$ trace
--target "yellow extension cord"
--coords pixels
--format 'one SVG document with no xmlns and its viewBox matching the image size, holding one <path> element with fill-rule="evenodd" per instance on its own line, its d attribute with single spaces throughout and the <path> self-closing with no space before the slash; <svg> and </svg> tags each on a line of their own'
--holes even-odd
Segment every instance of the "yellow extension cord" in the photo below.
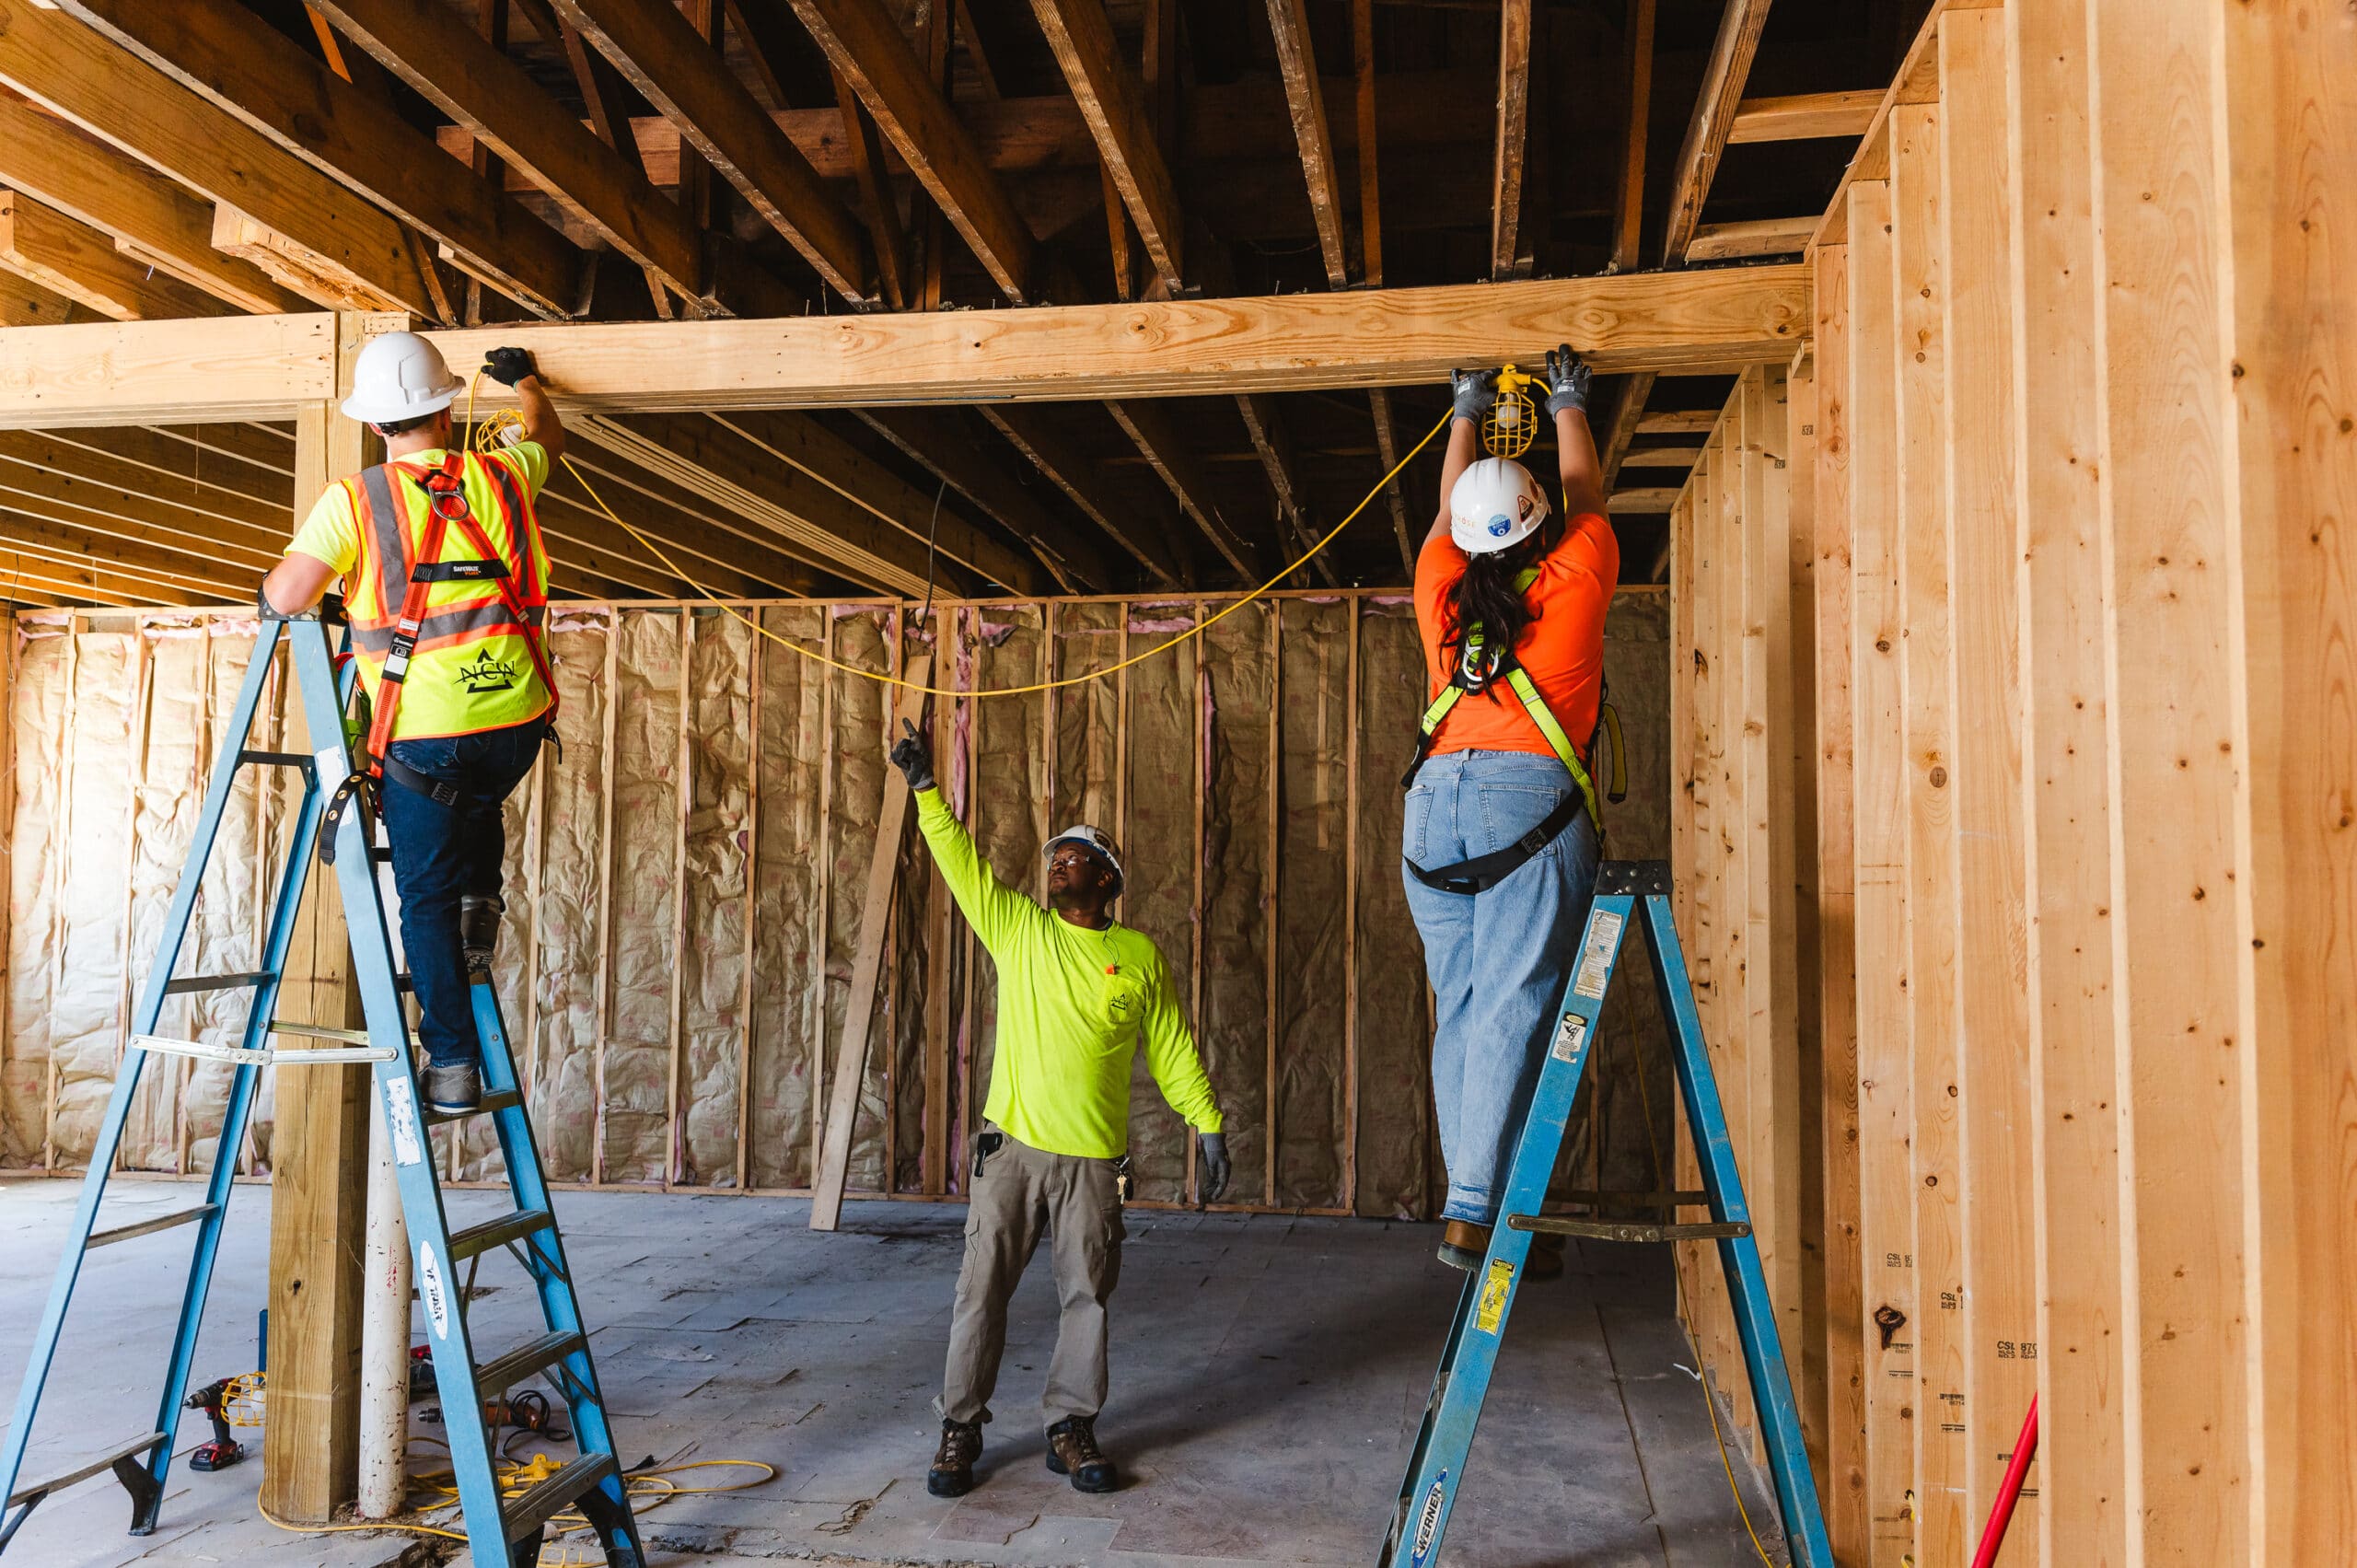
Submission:
<svg viewBox="0 0 2357 1568">
<path fill-rule="evenodd" d="M 1338 537 L 1451 422 L 1453 408 L 1381 478 L 1368 494 L 1307 551 L 1269 580 L 1170 640 L 1104 668 L 1077 675 L 1014 687 L 975 690 L 928 685 L 848 664 L 775 633 L 738 610 L 680 566 L 649 537 L 616 514 L 568 458 L 560 459 L 602 514 L 645 547 L 665 568 L 751 630 L 802 658 L 873 681 L 932 696 L 970 699 L 1035 694 L 1105 679 L 1198 637 L 1228 615 L 1271 592 L 1283 579 L 1306 564 Z M 479 368 L 469 382 L 466 423 L 472 428 L 471 445 L 478 453 L 497 449 L 501 430 L 521 424 L 521 414 L 507 409 L 481 424 L 474 423 L 474 398 L 482 371 Z"/>
</svg>

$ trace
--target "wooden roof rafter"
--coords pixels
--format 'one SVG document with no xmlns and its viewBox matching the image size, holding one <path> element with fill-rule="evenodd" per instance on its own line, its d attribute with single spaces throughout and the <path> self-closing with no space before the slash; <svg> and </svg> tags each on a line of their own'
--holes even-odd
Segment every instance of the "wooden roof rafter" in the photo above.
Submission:
<svg viewBox="0 0 2357 1568">
<path fill-rule="evenodd" d="M 1677 158 L 1665 248 L 1666 262 L 1675 265 L 1685 259 L 1742 99 L 1742 93 L 1767 20 L 1771 0 L 1727 0 L 1688 129 Z"/>
</svg>

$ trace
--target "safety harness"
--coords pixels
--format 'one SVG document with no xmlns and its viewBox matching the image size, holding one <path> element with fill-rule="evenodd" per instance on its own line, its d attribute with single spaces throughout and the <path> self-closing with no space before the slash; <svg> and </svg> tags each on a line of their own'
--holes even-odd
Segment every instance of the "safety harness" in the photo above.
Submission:
<svg viewBox="0 0 2357 1568">
<path fill-rule="evenodd" d="M 390 605 L 392 583 L 405 584 L 398 614 L 391 625 L 364 748 L 366 765 L 351 772 L 328 801 L 320 850 L 322 860 L 332 865 L 340 819 L 354 799 L 366 796 L 373 812 L 382 780 L 389 779 L 450 807 L 463 797 L 459 788 L 410 767 L 389 754 L 405 679 L 419 643 L 430 637 L 492 634 L 512 629 L 522 636 L 551 704 L 544 715 L 552 740 L 560 699 L 545 650 L 540 615 L 546 596 L 537 586 L 521 499 L 500 464 L 484 464 L 497 493 L 516 559 L 511 565 L 476 518 L 465 494 L 465 453 L 453 449 L 437 468 L 421 469 L 392 462 L 372 467 L 358 476 L 377 543 L 377 604 Z M 454 581 L 490 581 L 496 590 L 497 603 L 454 607 L 430 615 L 428 602 L 434 584 Z M 396 493 L 395 477 L 422 487 L 428 502 L 424 537 L 414 556 L 409 547 L 408 513 Z M 479 558 L 447 562 L 437 559 L 454 524 Z M 381 623 L 372 625 L 354 616 L 354 637 L 363 645 L 387 634 Z"/>
<path fill-rule="evenodd" d="M 1489 650 L 1480 622 L 1468 626 L 1457 668 L 1422 715 L 1415 754 L 1400 783 L 1408 789 L 1431 752 L 1440 725 L 1466 695 L 1481 693 L 1503 679 L 1577 785 L 1577 794 L 1568 797 L 1508 847 L 1430 870 L 1405 859 L 1407 868 L 1422 885 L 1446 892 L 1470 896 L 1500 883 L 1545 848 L 1585 809 L 1601 840 L 1604 830 L 1596 789 L 1576 747 L 1510 648 Z M 1625 754 L 1616 709 L 1608 702 L 1608 688 L 1599 701 L 1597 725 L 1589 737 L 1588 756 L 1594 758 L 1598 735 L 1609 730 L 1614 762 L 1611 787 L 1605 798 L 1616 804 L 1626 798 Z M 1516 576 L 1515 591 L 1525 593 L 1539 575 L 1534 566 Z"/>
</svg>

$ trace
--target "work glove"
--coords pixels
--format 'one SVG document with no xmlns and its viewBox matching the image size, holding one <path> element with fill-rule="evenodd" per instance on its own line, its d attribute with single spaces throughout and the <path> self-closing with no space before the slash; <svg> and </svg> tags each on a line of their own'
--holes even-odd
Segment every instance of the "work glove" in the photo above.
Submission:
<svg viewBox="0 0 2357 1568">
<path fill-rule="evenodd" d="M 1571 410 L 1585 413 L 1592 377 L 1590 367 L 1567 343 L 1547 354 L 1544 381 L 1549 389 L 1546 411 L 1550 420 L 1561 412 Z"/>
<path fill-rule="evenodd" d="M 935 788 L 936 784 L 932 755 L 928 743 L 918 732 L 912 722 L 903 718 L 904 736 L 891 747 L 888 759 L 901 773 L 912 792 Z"/>
<path fill-rule="evenodd" d="M 1197 1183 L 1200 1202 L 1207 1205 L 1217 1202 L 1226 1190 L 1233 1171 L 1223 1133 L 1207 1132 L 1199 1134 L 1200 1160 Z"/>
<path fill-rule="evenodd" d="M 536 364 L 530 350 L 521 347 L 507 346 L 491 349 L 486 354 L 482 370 L 495 380 L 511 387 L 517 385 L 521 379 L 537 375 Z"/>
<path fill-rule="evenodd" d="M 1479 424 L 1495 402 L 1497 373 L 1493 370 L 1457 370 L 1450 373 L 1454 418 L 1469 419 Z"/>
</svg>

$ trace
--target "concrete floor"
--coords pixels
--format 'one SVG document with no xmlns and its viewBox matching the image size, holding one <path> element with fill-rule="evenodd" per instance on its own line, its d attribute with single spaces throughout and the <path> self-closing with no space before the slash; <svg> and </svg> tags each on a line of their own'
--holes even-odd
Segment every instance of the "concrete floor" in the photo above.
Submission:
<svg viewBox="0 0 2357 1568">
<path fill-rule="evenodd" d="M 854 1202 L 840 1235 L 813 1235 L 800 1202 L 677 1195 L 563 1193 L 559 1210 L 627 1460 L 748 1458 L 776 1466 L 776 1479 L 742 1493 L 679 1498 L 644 1520 L 653 1562 L 730 1568 L 768 1561 L 1162 1568 L 1375 1562 L 1460 1277 L 1434 1260 L 1434 1226 L 1134 1212 L 1115 1314 L 1114 1391 L 1099 1435 L 1128 1478 L 1120 1493 L 1086 1497 L 1044 1471 L 1037 1403 L 1054 1330 L 1046 1259 L 1039 1258 L 1019 1294 L 980 1486 L 962 1501 L 931 1499 L 923 1484 L 964 1214 L 954 1206 Z M 1656 1249 L 1587 1246 L 1563 1280 L 1524 1289 L 1441 1561 L 1457 1568 L 1691 1568 L 1757 1561 L 1738 1522 L 1669 1299 L 1666 1256 Z M 158 1534 L 128 1538 L 122 1491 L 102 1476 L 43 1504 L 8 1551 L 7 1568 L 107 1568 L 130 1562 L 366 1568 L 435 1560 L 411 1537 L 284 1535 L 255 1515 L 259 1462 L 204 1476 L 176 1462 Z M 134 1433 L 148 1417 L 187 1250 L 185 1230 L 92 1254 L 29 1472 Z M 0 1409 L 9 1409 L 76 1192 L 71 1182 L 0 1181 Z M 239 1189 L 196 1365 L 201 1381 L 251 1367 L 267 1253 L 267 1189 Z M 478 1344 L 498 1349 L 538 1329 L 520 1273 L 487 1262 L 470 1318 Z M 117 1180 L 109 1214 L 177 1208 L 192 1196 L 185 1184 Z M 1775 1514 L 1760 1478 L 1737 1458 L 1747 1505 L 1764 1531 Z M 488 1215 L 504 1194 L 454 1192 L 454 1224 Z M 182 1452 L 209 1434 L 192 1412 L 180 1429 Z M 412 1465 L 431 1469 L 440 1450 L 416 1444 Z"/>
</svg>

